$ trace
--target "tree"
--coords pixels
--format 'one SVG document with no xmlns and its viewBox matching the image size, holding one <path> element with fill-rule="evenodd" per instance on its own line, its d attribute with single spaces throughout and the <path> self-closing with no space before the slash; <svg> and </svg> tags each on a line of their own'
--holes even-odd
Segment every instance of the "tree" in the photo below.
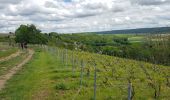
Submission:
<svg viewBox="0 0 170 100">
<path fill-rule="evenodd" d="M 43 34 L 40 33 L 42 32 L 38 29 L 37 29 L 35 25 L 31 24 L 32 25 L 20 25 L 20 26 L 17 30 L 16 28 L 15 34 L 16 38 L 15 36 L 15 40 L 17 43 L 21 43 L 21 44 L 25 43 L 28 44 L 26 43 L 35 44 L 46 44 L 48 41 L 47 37 Z"/>
<path fill-rule="evenodd" d="M 61 43 L 61 38 L 58 33 L 54 32 L 50 32 L 48 35 L 48 40 L 49 38 L 48 45 L 55 45 L 60 46 L 61 45 L 60 41 Z"/>
</svg>

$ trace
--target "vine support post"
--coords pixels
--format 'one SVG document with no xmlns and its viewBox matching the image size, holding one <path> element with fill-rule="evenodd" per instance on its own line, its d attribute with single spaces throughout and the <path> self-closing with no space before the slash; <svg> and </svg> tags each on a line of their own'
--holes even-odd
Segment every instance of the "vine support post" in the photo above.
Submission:
<svg viewBox="0 0 170 100">
<path fill-rule="evenodd" d="M 97 73 L 96 64 L 94 64 L 94 100 L 96 100 L 96 87 L 97 89 L 96 85 Z"/>
<path fill-rule="evenodd" d="M 59 58 L 62 63 L 62 58 L 63 60 L 62 56 L 63 58 L 62 49 L 60 49 L 59 54 Z"/>
<path fill-rule="evenodd" d="M 66 56 L 65 61 L 66 67 L 68 63 L 68 61 L 67 63 L 68 59 L 68 53 L 66 48 L 65 51 L 65 56 Z"/>
<path fill-rule="evenodd" d="M 74 74 L 74 51 L 72 51 L 72 74 Z"/>
<path fill-rule="evenodd" d="M 55 52 L 57 59 L 58 57 L 58 49 L 59 48 L 55 47 Z"/>
<path fill-rule="evenodd" d="M 128 84 L 128 100 L 132 100 L 132 83 L 130 81 Z"/>
<path fill-rule="evenodd" d="M 57 48 L 57 56 L 59 60 L 60 58 L 60 54 L 59 56 L 60 52 L 59 54 L 59 48 Z"/>
<path fill-rule="evenodd" d="M 65 59 L 64 55 L 65 57 L 64 50 L 62 50 L 62 59 L 63 65 L 65 65 L 64 63 L 65 61 L 63 60 Z"/>
<path fill-rule="evenodd" d="M 83 74 L 84 64 L 82 59 L 81 64 L 81 69 L 80 82 L 80 88 L 82 86 L 83 76 Z"/>
</svg>

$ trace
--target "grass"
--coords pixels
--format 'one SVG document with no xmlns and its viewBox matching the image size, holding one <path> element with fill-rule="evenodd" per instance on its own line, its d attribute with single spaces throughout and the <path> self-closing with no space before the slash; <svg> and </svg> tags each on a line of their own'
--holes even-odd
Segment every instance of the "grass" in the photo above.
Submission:
<svg viewBox="0 0 170 100">
<path fill-rule="evenodd" d="M 72 100 L 74 97 L 74 100 L 92 100 L 93 98 L 94 73 L 93 66 L 86 64 L 85 66 L 90 66 L 90 75 L 88 78 L 87 74 L 86 67 L 85 68 L 83 74 L 82 84 L 80 87 L 80 72 L 81 70 L 80 65 L 75 65 L 75 70 L 76 71 L 72 72 L 71 60 L 69 60 L 71 56 L 68 59 L 67 65 L 63 63 L 61 53 L 57 54 L 55 50 L 51 49 L 47 51 L 43 50 L 37 50 L 32 60 L 27 64 L 11 79 L 7 83 L 5 88 L 0 93 L 0 97 L 3 100 Z M 140 77 L 139 79 L 133 80 L 135 91 L 135 95 L 134 99 L 139 100 L 152 100 L 153 94 L 153 89 L 147 86 L 147 80 L 145 75 L 139 66 L 137 61 L 132 60 L 124 59 L 101 55 L 88 53 L 84 52 L 78 52 L 77 55 L 78 61 L 82 57 L 89 60 L 88 56 L 95 57 L 98 65 L 97 68 L 98 69 L 97 74 L 97 90 L 96 94 L 97 96 L 97 100 L 127 100 L 127 92 L 128 88 L 126 84 L 127 84 L 127 79 L 120 79 L 116 80 L 114 77 L 110 77 L 112 73 L 111 74 L 110 70 L 108 71 L 103 70 L 103 66 L 99 64 L 100 61 L 112 59 L 120 61 L 118 64 L 111 66 L 117 70 L 114 75 L 119 74 L 124 77 L 128 76 L 129 71 L 130 67 L 134 68 L 134 77 Z M 164 96 L 168 96 L 170 89 L 162 85 L 162 94 L 162 99 L 164 94 Z M 140 63 L 145 63 L 146 69 L 148 66 L 148 72 L 152 74 L 154 72 L 149 69 L 151 64 L 143 62 Z M 110 81 L 106 82 L 106 77 L 108 77 Z M 72 53 L 68 51 L 70 54 Z"/>
<path fill-rule="evenodd" d="M 135 34 L 113 34 L 113 35 L 121 38 L 125 38 L 128 37 L 126 38 L 130 37 L 135 36 Z"/>
<path fill-rule="evenodd" d="M 0 58 L 6 57 L 16 52 L 17 52 L 18 49 L 14 47 L 12 48 L 6 48 L 2 50 L 0 48 Z M 4 47 L 3 46 L 3 48 L 4 48 Z"/>
<path fill-rule="evenodd" d="M 145 38 L 142 36 L 136 36 L 132 37 L 134 36 L 130 37 L 129 36 L 128 41 L 132 42 L 130 43 L 136 42 L 143 42 Z"/>
<path fill-rule="evenodd" d="M 1 91 L 0 96 L 0 98 L 7 100 L 41 100 L 41 98 L 43 99 L 53 97 L 55 96 L 55 90 L 54 88 L 55 86 L 52 80 L 49 78 L 53 76 L 53 73 L 51 73 L 55 68 L 54 63 L 56 63 L 54 59 L 53 59 L 45 52 L 37 52 L 31 62 L 24 66 L 25 67 L 21 70 L 10 80 L 8 82 L 6 85 L 6 87 L 8 87 Z"/>
<path fill-rule="evenodd" d="M 24 60 L 27 55 L 26 52 L 27 54 L 26 50 L 25 52 L 21 53 L 22 54 L 14 58 L 7 60 L 9 61 L 0 62 L 0 75 L 1 75 L 5 74 L 8 70 L 15 66 L 19 63 L 22 62 L 23 58 Z"/>
</svg>

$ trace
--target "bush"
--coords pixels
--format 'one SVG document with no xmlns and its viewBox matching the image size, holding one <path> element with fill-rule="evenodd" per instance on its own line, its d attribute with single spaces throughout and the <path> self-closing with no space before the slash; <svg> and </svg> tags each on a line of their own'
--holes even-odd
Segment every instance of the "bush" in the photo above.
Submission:
<svg viewBox="0 0 170 100">
<path fill-rule="evenodd" d="M 65 86 L 67 85 L 63 83 L 60 83 L 56 85 L 56 89 L 61 90 L 69 90 L 69 87 Z"/>
</svg>

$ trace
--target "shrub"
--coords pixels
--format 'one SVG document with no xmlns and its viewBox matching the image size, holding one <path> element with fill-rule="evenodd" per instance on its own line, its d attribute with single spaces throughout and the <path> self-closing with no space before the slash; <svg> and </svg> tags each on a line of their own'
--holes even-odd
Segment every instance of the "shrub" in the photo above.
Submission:
<svg viewBox="0 0 170 100">
<path fill-rule="evenodd" d="M 65 86 L 67 85 L 63 83 L 60 83 L 56 85 L 56 89 L 61 90 L 69 90 L 69 87 Z"/>
</svg>

